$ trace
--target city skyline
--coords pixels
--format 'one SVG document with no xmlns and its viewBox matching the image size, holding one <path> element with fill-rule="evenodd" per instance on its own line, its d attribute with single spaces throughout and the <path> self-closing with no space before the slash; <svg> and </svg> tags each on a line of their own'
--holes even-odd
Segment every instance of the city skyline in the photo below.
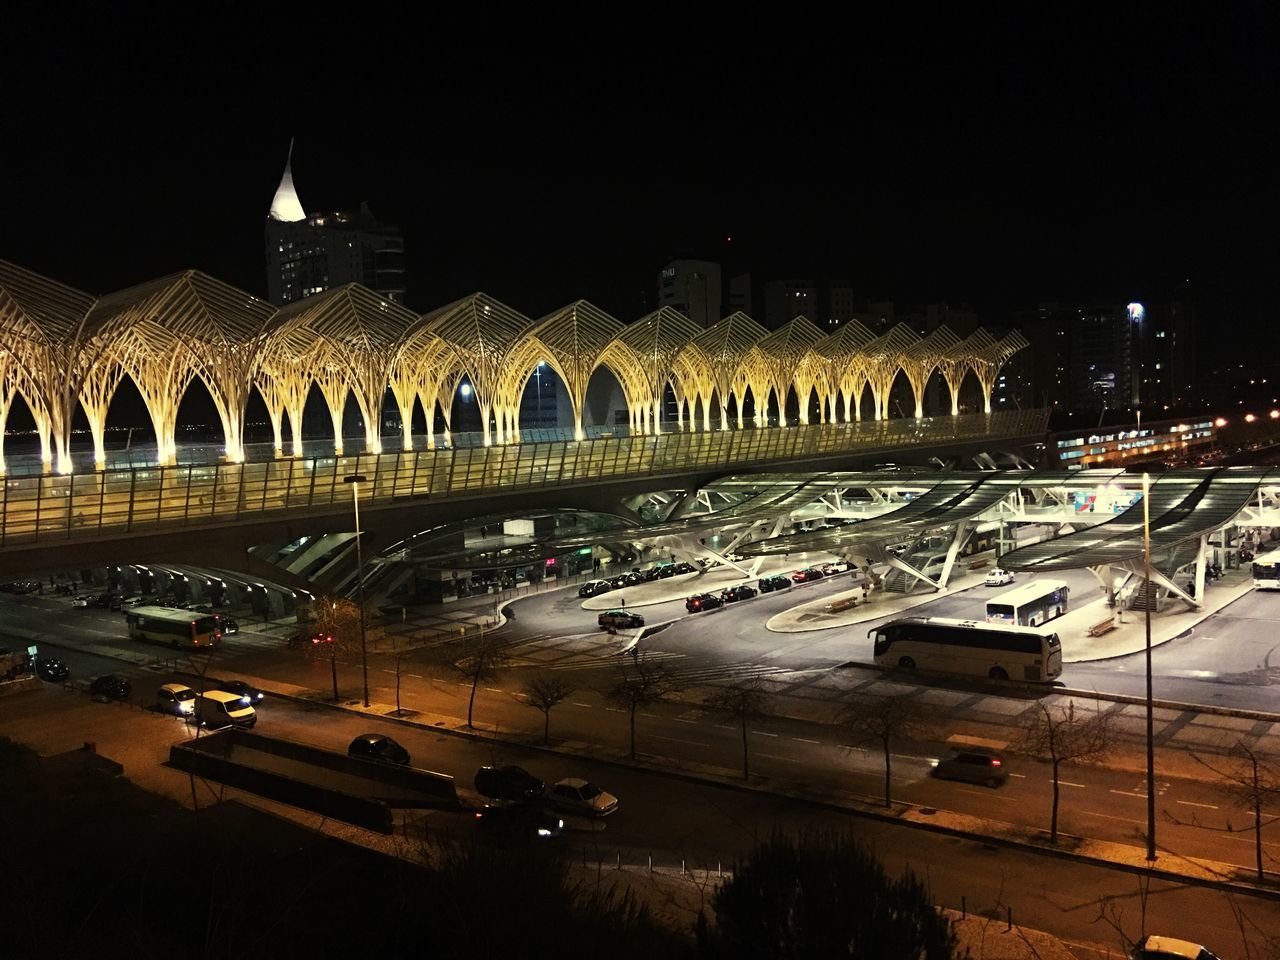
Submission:
<svg viewBox="0 0 1280 960">
<path fill-rule="evenodd" d="M 1169 299 L 1188 290 L 1207 302 L 1209 319 L 1265 330 L 1266 266 L 1278 255 L 1269 207 L 1275 189 L 1256 159 L 1270 151 L 1274 68 L 1253 51 L 1247 10 L 1209 25 L 1175 15 L 1137 40 L 1137 23 L 1098 33 L 1065 29 L 1032 45 L 1012 44 L 1008 26 L 960 51 L 923 39 L 911 50 L 888 45 L 855 59 L 812 56 L 757 72 L 731 63 L 709 69 L 659 50 L 646 73 L 616 69 L 612 84 L 588 83 L 604 58 L 576 51 L 558 71 L 516 56 L 445 89 L 432 84 L 469 62 L 472 47 L 442 54 L 418 75 L 400 78 L 401 104 L 420 104 L 391 129 L 380 126 L 396 104 L 362 104 L 358 89 L 329 84 L 309 103 L 289 95 L 288 64 L 261 61 L 234 78 L 162 88 L 142 80 L 156 65 L 123 63 L 99 88 L 84 87 L 103 45 L 86 35 L 65 37 L 76 63 L 11 106 L 10 136 L 43 149 L 12 154 L 2 191 L 10 231 L 0 255 L 96 294 L 175 271 L 195 267 L 265 296 L 259 238 L 293 136 L 295 185 L 310 210 L 355 209 L 361 202 L 405 232 L 410 306 L 423 311 L 479 289 L 542 314 L 584 296 L 625 321 L 654 309 L 654 274 L 671 258 L 705 259 L 767 279 L 828 278 L 847 282 L 871 300 L 971 303 L 990 324 L 1012 309 L 1047 300 Z M 133 130 L 181 101 L 184 123 L 160 123 L 138 137 Z M 76 149 L 114 133 L 109 150 Z M 4 69 L 22 72 L 21 54 Z"/>
</svg>

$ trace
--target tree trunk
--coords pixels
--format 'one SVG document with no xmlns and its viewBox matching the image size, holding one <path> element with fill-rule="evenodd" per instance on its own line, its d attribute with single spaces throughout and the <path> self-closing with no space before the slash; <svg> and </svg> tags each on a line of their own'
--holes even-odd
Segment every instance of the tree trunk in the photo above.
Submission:
<svg viewBox="0 0 1280 960">
<path fill-rule="evenodd" d="M 633 761 L 636 756 L 636 719 L 637 705 L 633 704 L 630 713 L 630 757 Z"/>
<path fill-rule="evenodd" d="M 473 725 L 472 721 L 473 713 L 473 709 L 479 677 L 478 674 L 473 676 L 473 681 L 471 687 L 468 709 L 467 727 L 472 729 Z"/>
<path fill-rule="evenodd" d="M 336 665 L 336 655 L 331 655 L 331 668 L 333 695 L 333 700 L 336 702 L 339 698 Z"/>
<path fill-rule="evenodd" d="M 401 713 L 401 699 L 400 695 L 401 689 L 401 674 L 399 658 L 397 656 L 396 665 L 396 712 L 398 717 Z"/>
<path fill-rule="evenodd" d="M 549 742 L 549 709 L 544 712 L 544 743 Z"/>
<path fill-rule="evenodd" d="M 744 718 L 741 724 L 743 755 L 743 764 L 744 780 L 749 780 L 748 751 L 748 734 L 746 722 Z"/>
<path fill-rule="evenodd" d="M 1059 763 L 1055 761 L 1052 767 L 1052 774 L 1053 788 L 1051 814 L 1051 844 L 1056 845 L 1058 829 L 1059 795 L 1060 788 L 1059 783 Z"/>
<path fill-rule="evenodd" d="M 891 755 L 889 742 L 886 740 L 883 745 L 884 749 L 885 773 L 885 795 L 884 804 L 886 808 L 891 808 Z"/>
<path fill-rule="evenodd" d="M 1261 882 L 1264 878 L 1263 855 L 1263 845 L 1261 835 L 1261 831 L 1263 823 L 1262 816 L 1262 797 L 1259 790 L 1258 777 L 1258 762 L 1255 755 L 1249 754 L 1252 763 L 1253 802 L 1255 818 L 1255 848 L 1257 879 Z"/>
</svg>

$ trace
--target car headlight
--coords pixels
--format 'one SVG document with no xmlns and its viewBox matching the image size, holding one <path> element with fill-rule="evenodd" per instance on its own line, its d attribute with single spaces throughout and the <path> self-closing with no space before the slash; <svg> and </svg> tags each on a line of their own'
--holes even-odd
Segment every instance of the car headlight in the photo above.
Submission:
<svg viewBox="0 0 1280 960">
<path fill-rule="evenodd" d="M 537 832 L 539 836 L 546 837 L 551 836 L 551 831 L 546 828 L 539 828 Z"/>
</svg>

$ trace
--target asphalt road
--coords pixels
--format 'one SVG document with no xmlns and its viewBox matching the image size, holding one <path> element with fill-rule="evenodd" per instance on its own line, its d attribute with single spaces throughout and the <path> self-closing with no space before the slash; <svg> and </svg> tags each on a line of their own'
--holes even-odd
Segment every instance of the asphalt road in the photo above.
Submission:
<svg viewBox="0 0 1280 960">
<path fill-rule="evenodd" d="M 1016 923 L 1051 932 L 1066 941 L 1080 958 L 1122 954 L 1123 938 L 1134 939 L 1144 928 L 1202 941 L 1224 956 L 1256 955 L 1263 936 L 1280 936 L 1280 911 L 1274 903 L 1154 881 L 1143 898 L 1138 878 L 1131 874 L 993 846 L 851 816 L 800 801 L 785 800 L 612 764 L 557 756 L 510 746 L 501 747 L 316 706 L 302 706 L 268 699 L 257 731 L 342 750 L 356 734 L 372 731 L 389 733 L 410 749 L 415 765 L 455 775 L 464 789 L 477 766 L 496 761 L 519 763 L 549 781 L 568 775 L 585 776 L 621 798 L 621 809 L 601 824 L 573 821 L 565 842 L 575 856 L 592 863 L 644 863 L 651 852 L 657 865 L 673 867 L 682 857 L 690 868 L 728 868 L 771 830 L 846 829 L 872 846 L 893 872 L 909 868 L 926 877 L 939 904 L 1003 919 L 1009 908 Z M 93 739 L 102 754 L 124 759 L 127 774 L 144 786 L 189 803 L 192 791 L 185 775 L 163 766 L 169 744 L 191 736 L 182 720 L 97 702 L 49 686 L 41 694 L 0 701 L 0 732 L 50 753 Z M 435 814 L 435 830 L 466 831 L 470 825 L 464 816 Z M 1233 905 L 1244 913 L 1246 933 L 1240 933 Z"/>
</svg>

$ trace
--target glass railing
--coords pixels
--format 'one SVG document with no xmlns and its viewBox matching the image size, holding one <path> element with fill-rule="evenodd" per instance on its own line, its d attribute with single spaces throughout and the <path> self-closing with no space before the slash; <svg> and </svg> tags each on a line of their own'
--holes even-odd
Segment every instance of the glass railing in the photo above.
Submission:
<svg viewBox="0 0 1280 960">
<path fill-rule="evenodd" d="M 846 454 L 892 455 L 895 450 L 970 440 L 1028 439 L 1043 436 L 1048 421 L 1046 411 L 1019 411 L 982 415 L 705 432 L 686 432 L 523 443 L 513 445 L 227 463 L 201 463 L 125 468 L 63 476 L 12 476 L 5 478 L 0 514 L 0 545 L 88 538 L 156 528 L 199 526 L 273 514 L 308 511 L 349 504 L 351 493 L 343 477 L 360 473 L 369 479 L 358 488 L 361 500 L 372 505 L 425 496 L 433 498 L 588 485 L 604 480 L 673 476 L 687 473 L 806 463 Z"/>
</svg>

